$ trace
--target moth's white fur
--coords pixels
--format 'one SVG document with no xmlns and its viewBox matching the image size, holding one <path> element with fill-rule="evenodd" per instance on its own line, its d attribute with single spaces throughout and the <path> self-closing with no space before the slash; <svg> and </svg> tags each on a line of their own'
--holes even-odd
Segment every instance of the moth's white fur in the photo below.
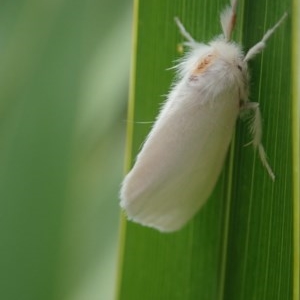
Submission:
<svg viewBox="0 0 300 300">
<path fill-rule="evenodd" d="M 262 162 L 273 180 L 274 175 L 267 161 L 265 152 L 261 142 L 262 133 L 260 112 L 258 103 L 248 102 L 248 93 L 249 77 L 247 67 L 247 61 L 252 58 L 264 48 L 267 39 L 281 23 L 286 15 L 271 29 L 266 33 L 262 40 L 251 48 L 245 56 L 242 51 L 240 45 L 229 41 L 235 20 L 236 1 L 232 1 L 231 6 L 221 14 L 221 21 L 224 35 L 212 41 L 208 45 L 197 43 L 185 29 L 177 18 L 176 22 L 181 32 L 186 39 L 190 50 L 176 67 L 178 77 L 172 88 L 160 113 L 137 158 L 134 166 L 124 179 L 121 191 L 121 205 L 127 213 L 128 218 L 143 225 L 153 227 L 165 232 L 178 230 L 190 219 L 194 216 L 210 195 L 219 176 L 234 130 L 236 119 L 242 110 L 253 110 L 253 118 L 251 129 L 253 136 L 253 144 L 258 150 Z"/>
</svg>

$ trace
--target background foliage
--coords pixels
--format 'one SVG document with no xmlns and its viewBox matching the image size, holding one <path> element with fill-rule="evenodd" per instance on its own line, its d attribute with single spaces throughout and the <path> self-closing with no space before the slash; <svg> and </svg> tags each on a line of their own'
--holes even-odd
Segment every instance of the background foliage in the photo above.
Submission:
<svg viewBox="0 0 300 300">
<path fill-rule="evenodd" d="M 84 1 L 56 0 L 36 1 L 28 0 L 0 1 L 0 200 L 0 288 L 1 300 L 43 300 L 58 299 L 75 300 L 113 299 L 117 250 L 117 237 L 119 218 L 118 192 L 123 170 L 125 114 L 126 107 L 130 49 L 132 9 L 131 1 L 118 1 L 90 0 Z"/>
</svg>

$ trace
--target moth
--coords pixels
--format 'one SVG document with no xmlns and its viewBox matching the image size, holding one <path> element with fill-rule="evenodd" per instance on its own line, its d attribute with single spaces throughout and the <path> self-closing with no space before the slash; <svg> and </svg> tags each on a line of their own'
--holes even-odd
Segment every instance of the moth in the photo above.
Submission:
<svg viewBox="0 0 300 300">
<path fill-rule="evenodd" d="M 223 34 L 207 44 L 199 43 L 193 39 L 181 23 L 177 17 L 175 20 L 181 33 L 187 41 L 186 46 L 190 49 L 176 66 L 177 77 L 157 118 L 139 154 L 131 171 L 125 176 L 120 193 L 121 206 L 125 211 L 129 219 L 140 224 L 158 229 L 163 232 L 170 232 L 180 229 L 193 217 L 210 196 L 220 174 L 234 131 L 236 121 L 241 112 L 250 111 L 253 117 L 251 122 L 250 131 L 253 136 L 252 144 L 258 151 L 261 162 L 270 176 L 274 181 L 275 176 L 268 162 L 262 142 L 262 126 L 259 104 L 248 100 L 249 90 L 249 82 L 248 61 L 252 59 L 265 48 L 267 40 L 281 24 L 286 17 L 286 12 L 275 25 L 265 33 L 262 39 L 244 55 L 241 46 L 230 39 L 235 24 L 237 0 L 233 0 L 230 5 L 222 12 L 220 17 Z"/>
</svg>

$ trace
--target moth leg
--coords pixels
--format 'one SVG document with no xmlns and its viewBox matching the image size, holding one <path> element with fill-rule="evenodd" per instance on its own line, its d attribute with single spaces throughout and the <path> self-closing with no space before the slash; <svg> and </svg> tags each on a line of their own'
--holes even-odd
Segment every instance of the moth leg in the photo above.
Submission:
<svg viewBox="0 0 300 300">
<path fill-rule="evenodd" d="M 281 24 L 287 16 L 287 13 L 284 13 L 280 20 L 270 29 L 266 32 L 261 40 L 249 49 L 245 56 L 244 61 L 246 62 L 250 60 L 264 49 L 266 45 L 266 43 L 269 38 Z"/>
<path fill-rule="evenodd" d="M 192 45 L 198 44 L 197 43 L 190 34 L 185 28 L 181 22 L 178 17 L 175 17 L 174 19 L 176 23 L 176 24 L 178 27 L 181 34 L 188 42 L 186 44 L 191 46 Z"/>
<path fill-rule="evenodd" d="M 262 139 L 262 120 L 259 105 L 259 103 L 253 102 L 245 102 L 241 108 L 241 110 L 245 110 L 248 111 L 253 112 L 253 116 L 250 121 L 250 133 L 252 134 L 253 138 L 253 140 L 248 144 L 253 144 L 254 149 L 258 149 L 259 156 L 261 161 L 263 165 L 266 169 L 269 175 L 273 181 L 275 180 L 275 176 L 268 162 L 266 153 L 263 146 L 261 141 Z"/>
</svg>

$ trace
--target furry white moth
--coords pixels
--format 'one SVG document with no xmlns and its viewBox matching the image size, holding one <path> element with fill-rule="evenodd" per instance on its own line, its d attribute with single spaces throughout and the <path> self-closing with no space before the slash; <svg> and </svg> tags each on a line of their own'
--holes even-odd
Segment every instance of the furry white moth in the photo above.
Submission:
<svg viewBox="0 0 300 300">
<path fill-rule="evenodd" d="M 191 49 L 176 67 L 178 76 L 157 119 L 140 152 L 132 169 L 124 179 L 120 193 L 121 201 L 120 205 L 126 212 L 129 219 L 146 226 L 152 227 L 164 232 L 171 232 L 179 229 L 194 216 L 210 195 L 219 176 L 235 127 L 235 123 L 240 112 L 247 110 L 252 111 L 253 117 L 250 130 L 253 135 L 252 144 L 258 151 L 262 163 L 274 181 L 274 174 L 268 163 L 264 149 L 261 143 L 262 131 L 259 104 L 248 101 L 249 77 L 248 73 L 247 62 L 264 49 L 266 41 L 286 17 L 285 13 L 275 26 L 267 31 L 261 40 L 256 44 L 244 55 L 241 46 L 230 40 L 236 17 L 236 0 L 232 0 L 230 5 L 221 14 L 222 36 L 215 39 L 207 45 L 196 42 L 186 30 L 176 17 L 176 21 L 181 33 L 187 40 L 186 45 Z"/>
</svg>

